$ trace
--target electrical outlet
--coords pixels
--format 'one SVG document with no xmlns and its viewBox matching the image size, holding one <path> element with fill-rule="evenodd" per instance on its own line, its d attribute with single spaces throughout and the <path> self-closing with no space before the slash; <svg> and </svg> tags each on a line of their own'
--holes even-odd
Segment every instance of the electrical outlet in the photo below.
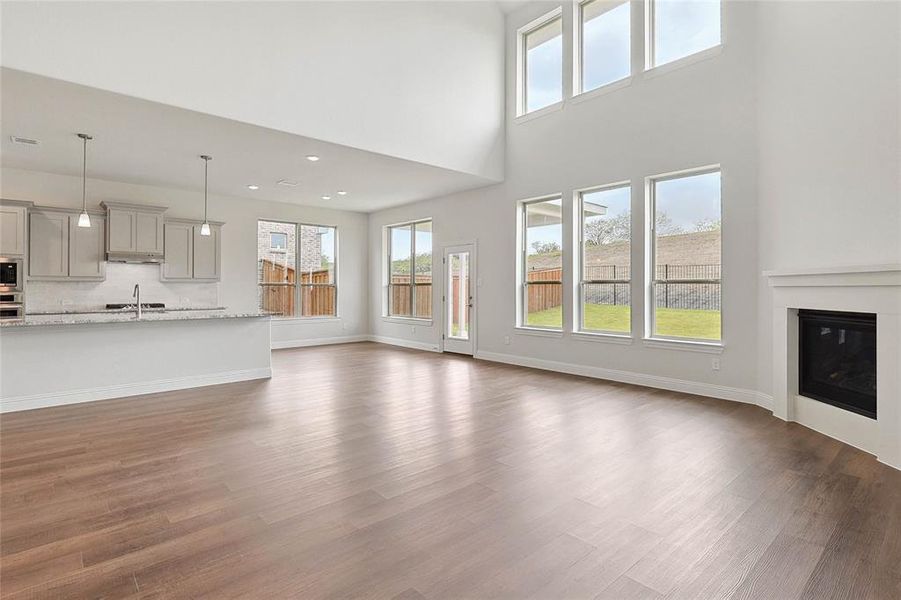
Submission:
<svg viewBox="0 0 901 600">
<path fill-rule="evenodd" d="M 510 345 L 510 336 L 508 335 L 506 336 L 504 336 L 504 344 L 506 345 Z"/>
<path fill-rule="evenodd" d="M 479 277 L 477 279 L 477 287 L 482 287 L 483 278 Z"/>
<path fill-rule="evenodd" d="M 415 334 L 416 332 L 416 328 L 415 326 L 411 326 L 411 333 Z"/>
<path fill-rule="evenodd" d="M 721 366 L 720 358 L 716 357 L 712 359 L 712 361 L 711 366 L 713 371 L 719 371 Z"/>
</svg>

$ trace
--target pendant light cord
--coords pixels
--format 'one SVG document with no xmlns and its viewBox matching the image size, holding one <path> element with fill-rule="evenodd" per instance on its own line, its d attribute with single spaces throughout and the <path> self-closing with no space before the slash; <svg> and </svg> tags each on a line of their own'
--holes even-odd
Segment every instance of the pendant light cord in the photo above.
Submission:
<svg viewBox="0 0 901 600">
<path fill-rule="evenodd" d="M 86 152 L 87 140 L 86 136 L 83 140 L 83 212 L 86 212 Z"/>
</svg>

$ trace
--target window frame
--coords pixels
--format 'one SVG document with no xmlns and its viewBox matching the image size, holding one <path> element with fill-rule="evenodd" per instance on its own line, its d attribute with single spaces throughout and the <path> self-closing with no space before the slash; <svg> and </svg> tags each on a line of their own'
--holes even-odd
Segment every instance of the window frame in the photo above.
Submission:
<svg viewBox="0 0 901 600">
<path fill-rule="evenodd" d="M 586 328 L 584 322 L 584 286 L 592 284 L 610 284 L 623 283 L 628 284 L 631 293 L 632 279 L 631 274 L 632 234 L 632 221 L 633 213 L 631 204 L 632 198 L 632 183 L 629 179 L 616 182 L 575 190 L 575 216 L 577 229 L 575 239 L 576 246 L 575 259 L 575 265 L 578 275 L 576 287 L 575 312 L 577 318 L 574 322 L 573 333 L 580 334 L 619 338 L 633 338 L 634 328 L 632 321 L 632 303 L 630 298 L 630 323 L 628 332 L 609 330 L 598 330 Z M 628 188 L 630 199 L 630 240 L 629 244 L 630 264 L 630 278 L 625 280 L 620 279 L 588 280 L 584 279 L 584 228 L 585 220 L 583 207 L 585 194 L 624 188 Z"/>
<path fill-rule="evenodd" d="M 303 321 L 340 319 L 339 306 L 339 229 L 337 225 L 328 225 L 287 221 L 276 219 L 260 218 L 256 220 L 258 230 L 261 222 L 293 226 L 295 236 L 295 248 L 294 252 L 295 264 L 295 283 L 267 283 L 257 280 L 257 288 L 279 286 L 293 286 L 294 290 L 293 295 L 296 309 L 294 315 L 272 315 L 272 319 L 278 321 L 305 320 Z M 335 241 L 334 248 L 335 253 L 334 268 L 334 283 L 328 284 L 303 284 L 299 281 L 302 252 L 302 245 L 300 236 L 302 226 L 333 229 Z M 330 315 L 318 315 L 304 316 L 303 291 L 304 287 L 333 287 L 335 299 L 335 313 Z M 270 246 L 270 252 L 289 254 L 287 247 L 283 250 L 273 250 Z M 261 260 L 258 253 L 257 261 Z"/>
<path fill-rule="evenodd" d="M 724 346 L 725 334 L 724 319 L 725 318 L 723 252 L 722 246 L 724 225 L 722 168 L 720 164 L 702 166 L 645 177 L 645 230 L 646 234 L 645 255 L 645 325 L 644 340 L 646 344 L 651 345 L 655 343 L 664 344 L 712 347 L 716 348 Z M 656 184 L 660 182 L 706 174 L 720 172 L 720 196 L 719 207 L 721 227 L 720 232 L 720 278 L 716 280 L 690 280 L 685 283 L 716 283 L 720 285 L 720 339 L 715 339 L 660 335 L 655 333 L 656 327 L 656 285 L 660 283 L 656 278 L 657 255 L 656 210 Z"/>
<path fill-rule="evenodd" d="M 535 332 L 545 332 L 549 334 L 562 334 L 565 324 L 565 301 L 561 305 L 561 324 L 559 328 L 527 324 L 528 306 L 528 285 L 560 285 L 561 293 L 564 289 L 565 253 L 563 235 L 563 194 L 559 193 L 520 201 L 517 206 L 518 226 L 519 255 L 517 273 L 518 280 L 517 284 L 518 292 L 517 329 Z M 529 282 L 527 278 L 527 268 L 528 254 L 527 239 L 528 219 L 526 218 L 527 206 L 552 200 L 560 200 L 561 212 L 561 280 L 554 281 Z"/>
<path fill-rule="evenodd" d="M 719 43 L 662 64 L 656 64 L 656 8 L 657 0 L 644 0 L 645 10 L 644 31 L 645 35 L 644 43 L 645 71 L 667 70 L 676 65 L 690 64 L 719 53 L 725 42 L 724 11 L 725 1 L 718 0 L 720 8 L 719 15 Z"/>
<path fill-rule="evenodd" d="M 609 89 L 615 89 L 631 81 L 634 73 L 632 33 L 632 9 L 633 0 L 624 0 L 611 9 L 617 8 L 621 4 L 629 4 L 630 15 L 629 28 L 629 71 L 628 75 L 589 90 L 584 89 L 584 29 L 583 14 L 585 5 L 595 1 L 611 3 L 616 0 L 579 0 L 573 4 L 573 22 L 572 33 L 573 55 L 572 73 L 573 77 L 572 99 L 587 95 L 598 94 Z"/>
<path fill-rule="evenodd" d="M 384 226 L 385 254 L 384 252 L 386 273 L 383 296 L 384 300 L 383 318 L 394 321 L 414 321 L 420 323 L 431 323 L 434 315 L 434 295 L 429 317 L 415 316 L 416 298 L 416 288 L 419 284 L 415 282 L 416 252 L 416 225 L 424 223 L 432 223 L 432 243 L 431 247 L 432 263 L 432 282 L 428 287 L 434 286 L 434 220 L 430 217 L 392 224 Z M 391 313 L 391 283 L 393 257 L 391 253 L 392 248 L 391 229 L 410 227 L 411 243 L 410 272 L 410 283 L 406 285 L 410 287 L 411 306 L 410 315 L 397 315 Z"/>
<path fill-rule="evenodd" d="M 563 18 L 563 7 L 559 6 L 517 29 L 516 46 L 516 117 L 522 117 L 528 115 L 533 115 L 552 110 L 557 106 L 562 105 L 566 98 L 564 63 L 566 32 L 565 22 Z M 561 100 L 531 111 L 527 110 L 527 98 L 528 90 L 527 67 L 526 37 L 531 33 L 557 19 L 561 20 L 561 34 L 563 46 L 561 54 Z"/>
<path fill-rule="evenodd" d="M 302 302 L 303 296 L 303 288 L 307 287 L 312 288 L 320 287 L 321 288 L 334 288 L 334 299 L 335 309 L 334 314 L 328 315 L 315 315 L 294 317 L 307 320 L 326 319 L 330 319 L 339 318 L 339 291 L 338 287 L 339 267 L 339 262 L 338 258 L 339 250 L 339 231 L 338 226 L 308 223 L 295 223 L 296 227 L 295 238 L 299 241 L 296 245 L 296 263 L 299 267 L 301 263 L 303 245 L 301 231 L 301 227 L 314 227 L 318 229 L 326 228 L 334 230 L 334 265 L 333 269 L 334 277 L 334 283 L 306 284 L 297 281 L 297 293 L 299 297 L 296 301 L 302 314 L 305 310 Z M 298 267 L 297 272 L 298 276 L 302 273 Z"/>
</svg>

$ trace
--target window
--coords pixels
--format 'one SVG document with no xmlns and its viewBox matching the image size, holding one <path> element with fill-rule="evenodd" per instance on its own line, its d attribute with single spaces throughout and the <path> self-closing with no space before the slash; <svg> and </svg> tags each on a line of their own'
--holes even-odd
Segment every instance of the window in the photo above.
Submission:
<svg viewBox="0 0 901 600">
<path fill-rule="evenodd" d="M 300 287 L 302 316 L 309 317 L 336 316 L 337 312 L 336 257 L 336 227 L 309 225 L 300 225 Z"/>
<path fill-rule="evenodd" d="M 563 29 L 561 10 L 557 9 L 521 30 L 519 36 L 519 49 L 521 86 L 519 114 L 531 112 L 561 101 L 563 93 L 562 81 Z"/>
<path fill-rule="evenodd" d="M 580 258 L 581 277 L 579 294 L 581 322 L 580 327 L 581 331 L 626 334 L 631 333 L 631 296 L 630 292 L 631 270 L 631 200 L 630 185 L 626 183 L 587 191 L 579 192 L 581 245 Z"/>
<path fill-rule="evenodd" d="M 647 17 L 649 32 L 648 39 L 647 58 L 648 68 L 659 66 L 721 44 L 721 12 L 720 0 L 648 0 L 647 9 Z"/>
<path fill-rule="evenodd" d="M 631 73 L 631 14 L 629 1 L 591 0 L 578 5 L 577 21 L 579 29 L 579 53 L 576 59 L 580 69 L 579 77 L 575 87 L 577 93 L 590 91 L 628 77 Z"/>
<path fill-rule="evenodd" d="M 718 167 L 648 179 L 649 215 L 653 215 L 650 255 L 649 315 L 648 332 L 651 337 L 691 339 L 704 341 L 721 340 L 721 177 Z"/>
<path fill-rule="evenodd" d="M 287 249 L 287 243 L 288 237 L 286 233 L 280 232 L 270 232 L 270 251 L 285 252 Z"/>
<path fill-rule="evenodd" d="M 258 269 L 259 305 L 262 310 L 284 317 L 320 317 L 337 315 L 337 232 L 335 227 L 308 225 L 268 221 L 258 221 Z"/>
<path fill-rule="evenodd" d="M 560 197 L 522 203 L 521 208 L 522 213 L 521 250 L 522 261 L 521 268 L 521 311 L 520 326 L 562 330 L 563 319 L 562 310 L 563 301 L 562 270 L 563 266 L 562 249 L 562 203 Z"/>
<path fill-rule="evenodd" d="M 430 319 L 432 314 L 432 221 L 421 221 L 387 227 L 388 255 L 388 316 Z"/>
</svg>

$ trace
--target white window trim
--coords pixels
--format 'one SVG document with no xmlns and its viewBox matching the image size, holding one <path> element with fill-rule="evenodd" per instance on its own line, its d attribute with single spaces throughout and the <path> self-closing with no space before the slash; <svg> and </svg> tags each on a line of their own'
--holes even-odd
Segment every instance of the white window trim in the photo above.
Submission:
<svg viewBox="0 0 901 600">
<path fill-rule="evenodd" d="M 597 342 L 610 343 L 624 345 L 633 345 L 634 339 L 631 335 L 625 334 L 619 334 L 583 331 L 574 331 L 570 334 L 574 340 L 588 342 Z"/>
<path fill-rule="evenodd" d="M 722 47 L 725 43 L 726 34 L 724 24 L 724 7 L 726 3 L 720 0 L 720 43 L 674 60 L 658 65 L 654 64 L 656 58 L 654 22 L 656 0 L 644 0 L 644 22 L 645 44 L 644 48 L 645 62 L 645 72 L 649 74 L 653 72 L 660 74 L 695 63 L 720 54 Z"/>
<path fill-rule="evenodd" d="M 605 94 L 629 85 L 632 78 L 633 63 L 632 50 L 632 19 L 630 18 L 629 32 L 630 36 L 629 69 L 629 75 L 589 90 L 585 90 L 583 84 L 583 70 L 584 50 L 582 42 L 583 34 L 583 26 L 582 15 L 584 5 L 596 0 L 582 0 L 573 4 L 572 48 L 573 52 L 572 67 L 572 100 L 581 100 Z M 630 4 L 630 16 L 632 8 L 632 0 L 623 0 L 622 4 Z M 603 2 L 611 0 L 599 0 Z"/>
<path fill-rule="evenodd" d="M 645 329 L 643 340 L 645 346 L 662 348 L 685 349 L 723 348 L 726 337 L 725 325 L 724 280 L 724 273 L 721 247 L 720 270 L 720 332 L 721 336 L 719 340 L 713 340 L 697 338 L 664 336 L 654 334 L 656 314 L 655 304 L 656 300 L 654 282 L 656 267 L 656 211 L 655 184 L 659 182 L 715 172 L 720 172 L 722 178 L 722 168 L 719 163 L 645 177 L 645 230 L 646 234 L 645 253 Z M 723 223 L 723 195 L 720 191 L 720 219 Z"/>
<path fill-rule="evenodd" d="M 411 226 L 411 286 L 415 287 L 415 225 L 428 222 L 432 224 L 432 247 L 431 252 L 434 258 L 434 225 L 431 217 L 389 224 L 383 227 L 383 243 L 384 251 L 382 256 L 383 282 L 383 290 L 382 294 L 383 300 L 382 321 L 405 324 L 431 326 L 433 321 L 433 317 L 421 317 L 390 314 L 390 286 L 392 257 L 391 252 L 391 241 L 390 232 L 392 228 Z M 411 295 L 411 312 L 415 312 L 415 288 Z M 432 277 L 434 286 L 434 260 L 432 266 Z M 432 312 L 434 312 L 434 288 L 433 291 L 433 301 Z"/>
<path fill-rule="evenodd" d="M 334 229 L 335 245 L 334 284 L 335 292 L 335 315 L 310 316 L 294 315 L 286 316 L 274 315 L 270 318 L 276 322 L 299 321 L 308 321 L 317 322 L 341 320 L 340 312 L 339 291 L 339 233 L 337 225 L 330 225 L 284 221 L 278 219 L 258 218 L 257 223 L 259 229 L 259 222 L 277 223 L 291 226 L 295 228 L 295 276 L 294 289 L 295 305 L 303 313 L 302 298 L 302 287 L 310 287 L 299 282 L 297 277 L 300 273 L 299 266 L 301 262 L 301 254 L 302 246 L 300 242 L 300 230 L 302 226 Z M 287 249 L 280 251 L 270 249 L 270 252 L 282 253 L 287 254 Z M 257 281 L 257 288 L 261 287 L 262 282 Z"/>
<path fill-rule="evenodd" d="M 565 312 L 561 313 L 562 321 L 560 328 L 535 326 L 526 324 L 527 307 L 526 296 L 526 270 L 527 242 L 525 213 L 527 205 L 550 200 L 561 200 L 561 218 L 563 213 L 563 194 L 559 193 L 522 200 L 516 203 L 517 215 L 517 245 L 516 292 L 517 304 L 515 329 L 527 334 L 536 332 L 558 334 L 545 337 L 562 337 L 563 327 L 565 323 Z M 565 250 L 561 244 L 562 269 L 565 268 Z M 563 284 L 563 279 L 561 275 L 561 289 Z M 566 303 L 561 306 L 562 312 Z M 563 224 L 561 222 L 561 234 Z"/>
<path fill-rule="evenodd" d="M 576 231 L 573 239 L 575 243 L 574 262 L 575 283 L 574 296 L 574 312 L 573 333 L 593 336 L 610 336 L 618 338 L 628 338 L 631 344 L 633 326 L 630 319 L 630 332 L 607 330 L 590 330 L 584 328 L 583 286 L 585 285 L 583 268 L 584 254 L 584 227 L 583 194 L 629 187 L 630 196 L 630 237 L 631 239 L 631 221 L 632 211 L 631 207 L 632 187 L 631 180 L 623 180 L 618 182 L 574 190 L 574 218 Z M 631 274 L 631 251 L 632 247 L 630 239 L 630 277 L 629 281 L 630 297 L 632 292 L 633 280 Z"/>
<path fill-rule="evenodd" d="M 516 39 L 516 109 L 515 113 L 518 118 L 533 114 L 558 105 L 562 106 L 565 95 L 565 90 L 561 90 L 561 100 L 555 103 L 537 110 L 526 112 L 526 95 L 527 91 L 526 70 L 525 38 L 529 33 L 560 17 L 562 24 L 562 35 L 565 41 L 566 33 L 562 5 L 526 24 L 517 30 Z M 565 67 L 561 59 L 561 73 Z M 540 114 L 546 114 L 547 111 Z"/>
</svg>

